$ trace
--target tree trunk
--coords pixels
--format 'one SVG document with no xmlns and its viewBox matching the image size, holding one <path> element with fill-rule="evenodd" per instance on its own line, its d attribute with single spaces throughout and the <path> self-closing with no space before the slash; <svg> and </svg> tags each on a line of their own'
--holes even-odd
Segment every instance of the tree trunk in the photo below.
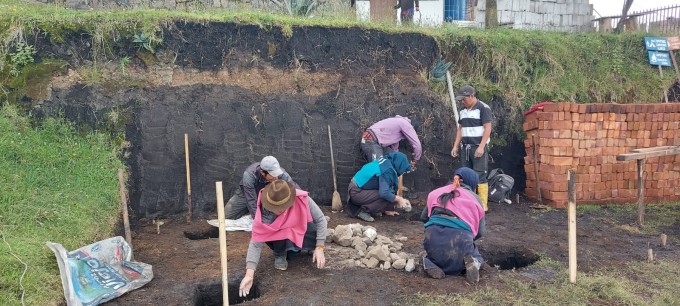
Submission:
<svg viewBox="0 0 680 306">
<path fill-rule="evenodd" d="M 626 23 L 628 12 L 631 6 L 632 6 L 633 0 L 625 0 L 624 4 L 621 17 L 614 32 L 617 33 L 621 33 L 623 30 L 624 26 Z"/>
<path fill-rule="evenodd" d="M 485 21 L 486 25 L 486 29 L 491 29 L 496 28 L 499 26 L 497 12 L 497 0 L 486 0 Z"/>
</svg>

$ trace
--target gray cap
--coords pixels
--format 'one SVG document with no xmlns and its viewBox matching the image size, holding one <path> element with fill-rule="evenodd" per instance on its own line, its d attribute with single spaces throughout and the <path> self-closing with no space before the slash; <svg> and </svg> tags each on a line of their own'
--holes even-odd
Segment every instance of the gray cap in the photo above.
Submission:
<svg viewBox="0 0 680 306">
<path fill-rule="evenodd" d="M 280 166 L 279 162 L 278 161 L 275 157 L 271 156 L 266 156 L 261 160 L 260 164 L 260 168 L 273 176 L 277 177 L 283 174 L 283 170 Z"/>
<path fill-rule="evenodd" d="M 460 87 L 456 94 L 455 98 L 458 102 L 467 96 L 470 96 L 475 94 L 475 89 L 471 86 L 467 85 L 463 85 L 465 86 Z"/>
</svg>

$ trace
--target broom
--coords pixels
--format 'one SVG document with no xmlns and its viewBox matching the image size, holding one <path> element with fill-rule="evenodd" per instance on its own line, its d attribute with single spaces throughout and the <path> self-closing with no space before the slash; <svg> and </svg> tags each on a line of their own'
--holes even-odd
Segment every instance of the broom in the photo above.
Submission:
<svg viewBox="0 0 680 306">
<path fill-rule="evenodd" d="M 330 148 L 332 167 L 334 190 L 332 198 L 332 203 L 331 207 L 333 212 L 338 212 L 342 210 L 343 204 L 341 200 L 340 196 L 337 190 L 336 169 L 334 161 L 334 156 L 333 152 L 332 139 L 330 125 L 328 125 L 328 132 Z"/>
</svg>

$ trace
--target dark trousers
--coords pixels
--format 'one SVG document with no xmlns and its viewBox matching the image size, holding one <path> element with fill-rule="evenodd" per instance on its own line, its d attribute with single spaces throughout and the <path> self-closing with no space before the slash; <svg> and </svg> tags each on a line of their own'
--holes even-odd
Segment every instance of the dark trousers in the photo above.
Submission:
<svg viewBox="0 0 680 306">
<path fill-rule="evenodd" d="M 313 251 L 316 247 L 316 242 L 317 228 L 315 223 L 309 222 L 307 225 L 307 230 L 305 233 L 302 248 L 298 248 L 290 239 L 271 241 L 266 243 L 270 248 L 273 252 L 276 257 L 286 256 L 288 251 L 300 250 Z"/>
<path fill-rule="evenodd" d="M 476 145 L 463 144 L 461 150 L 460 159 L 461 157 L 461 163 L 463 167 L 467 167 L 473 169 L 478 175 L 480 184 L 487 183 L 488 181 L 488 149 L 485 145 L 484 155 L 478 158 L 474 156 L 476 149 L 477 151 L 478 146 Z"/>
<path fill-rule="evenodd" d="M 425 269 L 438 267 L 444 271 L 446 275 L 460 275 L 465 269 L 464 256 L 470 255 L 481 263 L 483 259 L 476 246 L 471 232 L 466 230 L 456 229 L 438 225 L 431 225 L 425 229 L 425 236 L 423 246 L 426 253 L 423 263 Z"/>
</svg>

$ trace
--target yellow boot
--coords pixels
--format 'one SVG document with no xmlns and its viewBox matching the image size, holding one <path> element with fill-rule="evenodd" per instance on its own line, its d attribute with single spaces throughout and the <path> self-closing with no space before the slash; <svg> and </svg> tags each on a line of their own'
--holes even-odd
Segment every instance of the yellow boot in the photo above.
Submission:
<svg viewBox="0 0 680 306">
<path fill-rule="evenodd" d="M 477 192 L 482 201 L 482 205 L 485 212 L 488 211 L 488 187 L 489 189 L 488 183 L 479 183 L 477 187 Z"/>
</svg>

